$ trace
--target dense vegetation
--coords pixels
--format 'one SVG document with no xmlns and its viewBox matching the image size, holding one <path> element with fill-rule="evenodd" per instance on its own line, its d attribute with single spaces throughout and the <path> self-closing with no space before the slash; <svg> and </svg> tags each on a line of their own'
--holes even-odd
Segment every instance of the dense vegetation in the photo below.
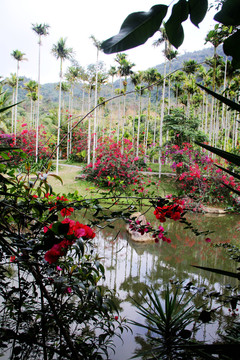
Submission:
<svg viewBox="0 0 240 360">
<path fill-rule="evenodd" d="M 0 344 L 3 352 L 12 359 L 34 358 L 39 359 L 108 359 L 108 352 L 113 346 L 113 336 L 119 336 L 130 324 L 120 317 L 115 294 L 100 284 L 105 270 L 94 248 L 95 227 L 112 227 L 113 222 L 124 220 L 129 228 L 142 236 L 147 234 L 156 242 L 171 243 L 164 224 L 170 221 L 179 222 L 197 236 L 204 236 L 206 242 L 211 242 L 208 230 L 200 231 L 192 226 L 185 216 L 187 210 L 204 211 L 203 205 L 220 205 L 230 211 L 239 212 L 240 178 L 238 173 L 239 159 L 239 88 L 238 53 L 232 53 L 226 44 L 239 33 L 237 20 L 226 24 L 222 12 L 235 14 L 231 6 L 236 7 L 236 2 L 224 2 L 219 22 L 205 39 L 213 45 L 213 56 L 204 59 L 204 66 L 193 59 L 184 60 L 181 69 L 175 70 L 173 66 L 177 52 L 171 47 L 180 45 L 183 34 L 174 33 L 189 16 L 196 26 L 205 15 L 207 1 L 201 0 L 203 8 L 199 8 L 196 1 L 179 0 L 174 6 L 170 18 L 164 26 L 160 27 L 167 10 L 164 5 L 153 7 L 150 12 L 144 15 L 150 28 L 144 35 L 129 36 L 136 31 L 134 19 L 140 16 L 136 13 L 125 22 L 119 35 L 100 43 L 92 36 L 97 51 L 113 52 L 141 44 L 154 30 L 160 30 L 160 37 L 155 46 L 164 43 L 165 62 L 162 75 L 156 68 L 133 72 L 134 65 L 123 52 L 117 52 L 114 64 L 107 73 L 102 63 L 91 64 L 85 69 L 73 61 L 66 74 L 62 74 L 62 61 L 72 59 L 73 49 L 66 47 L 66 39 L 61 38 L 52 48 L 52 53 L 60 63 L 60 80 L 56 94 L 53 83 L 44 88 L 40 83 L 40 67 L 38 83 L 28 79 L 23 82 L 25 91 L 19 92 L 21 80 L 18 73 L 21 61 L 25 60 L 25 54 L 16 49 L 11 54 L 17 62 L 17 72 L 1 82 L 0 102 L 1 148 L 0 206 L 1 216 L 0 284 L 1 292 L 1 327 Z M 147 289 L 146 305 L 135 304 L 147 323 L 131 323 L 148 329 L 148 348 L 141 356 L 147 359 L 202 359 L 206 358 L 235 359 L 235 349 L 239 349 L 239 321 L 231 325 L 222 336 L 222 341 L 212 346 L 198 342 L 193 336 L 194 330 L 185 329 L 194 322 L 193 287 L 189 283 L 182 292 L 180 283 L 174 283 L 175 289 L 171 294 L 167 283 L 164 298 L 164 308 L 155 289 Z M 99 192 L 92 200 L 76 192 L 72 194 L 55 193 L 48 181 L 49 177 L 62 181 L 58 175 L 60 159 L 77 162 L 84 168 L 82 176 L 95 185 Z M 176 194 L 168 194 L 165 198 L 158 196 L 157 189 L 165 165 L 174 177 Z M 157 227 L 148 222 L 141 221 L 132 213 L 147 205 L 159 223 Z M 239 296 L 237 291 L 226 299 L 217 294 L 222 307 L 230 303 L 232 313 L 235 317 Z M 47 36 L 49 25 L 36 23 L 32 29 L 38 35 L 40 48 L 42 36 Z M 215 309 L 201 311 L 199 318 L 203 324 L 211 320 L 211 314 Z M 239 274 L 217 269 L 201 268 L 239 279 Z M 235 261 L 239 262 L 239 248 L 227 243 Z M 226 53 L 233 56 L 232 62 L 225 56 L 218 55 L 216 50 L 222 43 Z M 160 17 L 160 25 L 153 29 L 152 17 Z M 157 176 L 149 177 L 157 163 Z M 103 200 L 112 202 L 105 207 Z M 51 97 L 47 95 L 46 89 L 51 90 Z M 111 85 L 105 85 L 111 77 Z M 82 216 L 88 211 L 89 218 Z M 13 92 L 9 96 L 9 86 Z M 53 159 L 56 166 L 53 172 Z M 28 99 L 24 100 L 26 90 Z"/>
</svg>

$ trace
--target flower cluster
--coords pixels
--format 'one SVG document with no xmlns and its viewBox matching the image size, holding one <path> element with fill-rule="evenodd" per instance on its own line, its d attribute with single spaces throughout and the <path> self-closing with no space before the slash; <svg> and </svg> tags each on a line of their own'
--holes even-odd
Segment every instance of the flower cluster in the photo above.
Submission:
<svg viewBox="0 0 240 360">
<path fill-rule="evenodd" d="M 63 196 L 57 196 L 55 199 L 54 196 L 49 194 L 50 193 L 46 193 L 45 196 L 49 201 L 48 200 L 49 207 L 50 205 L 49 212 L 50 212 L 54 210 L 58 210 L 60 206 L 61 207 L 64 206 L 60 211 L 62 217 L 66 217 L 71 215 L 72 212 L 74 212 L 74 208 L 72 207 L 66 207 L 64 203 L 69 202 L 69 199 L 62 195 Z"/>
<path fill-rule="evenodd" d="M 180 220 L 184 213 L 185 213 L 184 208 L 184 201 L 182 200 L 173 199 L 173 203 L 169 204 L 165 204 L 161 206 L 157 206 L 154 211 L 154 214 L 156 218 L 157 219 L 161 222 L 165 222 L 167 218 L 175 221 Z"/>
<path fill-rule="evenodd" d="M 71 247 L 78 238 L 82 238 L 84 240 L 92 239 L 95 237 L 95 233 L 89 226 L 82 224 L 77 221 L 72 220 L 68 218 L 66 218 L 59 223 L 55 223 L 55 229 L 57 225 L 63 224 L 68 225 L 66 229 L 63 240 L 55 244 L 46 252 L 44 257 L 46 261 L 50 264 L 56 263 L 60 257 L 65 255 L 69 247 Z M 46 236 L 50 235 L 54 235 L 54 224 L 52 224 L 47 227 L 44 227 L 44 232 Z M 51 232 L 51 234 L 48 233 Z"/>
<path fill-rule="evenodd" d="M 124 188 L 131 184 L 135 182 L 138 176 L 138 170 L 139 158 L 134 156 L 134 148 L 132 142 L 125 138 L 122 145 L 121 141 L 117 142 L 115 140 L 113 137 L 105 137 L 99 139 L 98 144 L 96 151 L 96 162 L 93 164 L 91 163 L 86 167 L 84 171 L 88 179 L 95 182 L 98 185 L 107 187 L 112 188 L 122 187 Z"/>
</svg>

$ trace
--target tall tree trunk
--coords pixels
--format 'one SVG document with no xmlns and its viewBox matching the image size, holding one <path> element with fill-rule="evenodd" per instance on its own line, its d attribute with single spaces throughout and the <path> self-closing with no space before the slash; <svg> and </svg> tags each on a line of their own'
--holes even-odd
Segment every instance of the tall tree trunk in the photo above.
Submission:
<svg viewBox="0 0 240 360">
<path fill-rule="evenodd" d="M 164 76 L 162 94 L 162 101 L 161 108 L 160 123 L 160 127 L 159 132 L 160 130 L 159 137 L 159 148 L 160 146 L 159 155 L 159 178 L 161 178 L 161 170 L 162 166 L 161 159 L 161 155 L 163 140 L 162 134 L 163 124 L 164 115 L 165 99 L 165 94 L 166 76 L 166 61 L 165 59 L 164 66 Z"/>
<path fill-rule="evenodd" d="M 118 110 L 118 120 L 117 135 L 117 142 L 119 142 L 120 132 L 120 128 L 121 112 L 121 96 L 119 96 Z M 120 75 L 119 84 L 119 95 L 121 94 L 121 77 Z"/>
<path fill-rule="evenodd" d="M 89 114 L 88 119 L 88 147 L 87 160 L 87 164 L 89 165 L 91 161 L 91 117 Z M 89 106 L 88 110 L 90 113 L 91 105 L 91 88 L 89 91 L 89 101 L 88 108 Z"/>
<path fill-rule="evenodd" d="M 60 138 L 61 120 L 61 96 L 62 78 L 62 59 L 60 59 L 60 73 L 59 90 L 59 100 L 58 117 L 58 124 L 57 141 L 57 148 L 56 165 L 56 173 L 58 176 L 59 170 L 59 156 Z"/>
<path fill-rule="evenodd" d="M 111 135 L 112 124 L 113 122 L 113 100 L 111 100 L 110 105 L 110 111 L 111 115 L 110 118 L 110 122 L 109 131 Z M 113 78 L 112 76 L 111 91 L 111 98 L 113 98 L 114 94 Z"/>
<path fill-rule="evenodd" d="M 97 145 L 96 138 L 96 129 L 97 113 L 97 109 L 98 93 L 98 59 L 99 51 L 97 47 L 97 54 L 96 71 L 95 88 L 95 97 L 94 108 L 95 106 L 94 113 L 94 118 L 93 135 L 93 166 L 95 163 L 95 150 Z"/>
<path fill-rule="evenodd" d="M 39 116 L 40 98 L 40 53 L 41 41 L 41 37 L 39 34 L 39 48 L 38 65 L 38 82 L 37 99 L 37 108 L 36 125 L 36 152 L 35 150 L 36 158 L 36 164 L 38 161 L 38 153 L 39 135 Z"/>
<path fill-rule="evenodd" d="M 140 88 L 139 101 L 139 108 L 138 123 L 137 138 L 136 157 L 140 156 L 139 155 L 139 149 L 140 133 L 141 117 L 141 90 Z"/>
<path fill-rule="evenodd" d="M 14 129 L 14 114 L 15 108 L 13 105 L 12 110 L 11 115 L 12 113 L 11 122 L 11 131 L 13 135 Z M 12 100 L 12 106 L 14 103 L 15 95 L 15 91 L 13 87 Z"/>
<path fill-rule="evenodd" d="M 15 105 L 15 112 L 14 129 L 14 136 L 15 138 L 14 143 L 16 146 L 16 142 L 17 126 L 17 105 Z M 18 80 L 19 66 L 19 62 L 17 62 L 17 73 L 16 75 L 17 79 L 16 83 L 15 100 L 15 104 L 17 104 L 18 96 Z"/>
</svg>

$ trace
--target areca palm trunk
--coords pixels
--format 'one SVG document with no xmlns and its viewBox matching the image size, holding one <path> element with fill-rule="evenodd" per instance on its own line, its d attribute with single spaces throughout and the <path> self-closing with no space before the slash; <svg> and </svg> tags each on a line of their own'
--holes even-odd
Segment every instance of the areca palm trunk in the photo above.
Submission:
<svg viewBox="0 0 240 360">
<path fill-rule="evenodd" d="M 17 126 L 17 105 L 15 107 L 15 111 L 14 126 L 14 135 L 15 139 L 14 142 L 16 146 L 16 142 Z M 17 104 L 18 95 L 18 78 L 19 66 L 19 62 L 17 62 L 17 76 L 16 74 L 17 78 L 16 86 L 15 97 L 15 104 Z"/>
<path fill-rule="evenodd" d="M 121 150 L 123 154 L 124 146 L 124 135 L 125 129 L 126 113 L 126 93 L 125 95 L 126 90 L 124 88 L 124 92 L 123 107 L 123 117 L 122 132 L 122 150 Z"/>
<path fill-rule="evenodd" d="M 87 160 L 87 164 L 89 165 L 91 161 L 91 116 L 88 116 L 88 147 Z M 89 99 L 88 110 L 90 113 L 91 105 L 91 87 L 90 85 L 89 92 Z"/>
<path fill-rule="evenodd" d="M 205 107 L 206 105 L 205 110 L 205 132 L 207 135 L 208 129 L 208 96 L 206 96 L 206 103 Z"/>
<path fill-rule="evenodd" d="M 137 138 L 137 142 L 136 157 L 140 156 L 139 155 L 139 145 L 140 133 L 140 129 L 141 113 L 141 90 L 140 88 L 139 101 L 139 110 L 138 123 Z"/>
<path fill-rule="evenodd" d="M 159 143 L 159 148 L 160 146 L 159 155 L 159 178 L 161 178 L 161 155 L 163 140 L 162 132 L 163 126 L 164 113 L 165 101 L 165 94 L 166 76 L 166 60 L 165 58 L 164 67 L 164 77 L 163 81 L 162 98 L 161 111 L 160 122 L 160 126 Z"/>
<path fill-rule="evenodd" d="M 14 108 L 15 108 L 13 105 L 12 110 L 11 125 L 11 131 L 13 134 L 14 128 Z M 13 87 L 12 100 L 12 104 L 14 104 L 15 94 L 14 88 Z"/>
<path fill-rule="evenodd" d="M 69 93 L 69 98 L 68 113 L 67 128 L 68 129 L 67 132 L 67 160 L 69 157 L 69 152 L 70 148 L 69 150 L 70 142 L 70 122 L 69 124 L 70 119 L 69 115 L 71 114 L 71 90 Z"/>
<path fill-rule="evenodd" d="M 41 41 L 41 37 L 39 34 L 39 46 L 38 63 L 38 81 L 37 98 L 37 109 L 36 126 L 36 153 L 35 151 L 36 157 L 36 164 L 38 161 L 38 153 L 39 135 L 39 118 L 40 100 L 40 53 Z"/>
<path fill-rule="evenodd" d="M 109 130 L 111 134 L 111 130 L 113 121 L 113 101 L 111 101 L 110 104 L 110 113 L 111 111 L 110 123 Z M 113 78 L 113 76 L 112 76 L 111 91 L 111 98 L 113 98 L 114 94 Z"/>
<path fill-rule="evenodd" d="M 59 169 L 59 153 L 60 141 L 60 137 L 61 119 L 61 97 L 62 79 L 62 58 L 60 58 L 60 73 L 59 90 L 59 99 L 58 116 L 58 124 L 57 141 L 57 146 L 56 163 L 56 172 L 58 175 Z"/>
<path fill-rule="evenodd" d="M 148 107 L 148 113 L 146 123 L 146 130 L 145 145 L 145 157 L 147 153 L 148 142 L 148 138 L 149 126 L 150 118 L 151 102 L 151 91 L 149 91 Z"/>
<path fill-rule="evenodd" d="M 155 145 L 156 140 L 156 136 L 157 120 L 157 112 L 158 96 L 158 87 L 157 85 L 156 98 L 156 112 L 154 122 L 154 133 L 153 142 Z"/>
<path fill-rule="evenodd" d="M 95 88 L 95 99 L 94 108 L 95 106 L 94 113 L 94 118 L 93 135 L 93 166 L 95 162 L 95 157 L 97 142 L 96 134 L 97 128 L 97 110 L 98 92 L 98 61 L 99 51 L 97 47 L 97 54 L 96 71 Z"/>
<path fill-rule="evenodd" d="M 239 122 L 239 113 L 237 113 L 235 121 L 235 136 L 234 145 L 235 149 L 237 147 L 238 139 L 238 128 L 239 124 L 238 126 Z"/>
<path fill-rule="evenodd" d="M 121 111 L 121 96 L 119 96 L 118 109 L 118 120 L 117 135 L 117 141 L 119 141 L 120 133 L 120 127 Z M 120 77 L 119 90 L 119 94 L 121 94 L 121 75 Z"/>
</svg>

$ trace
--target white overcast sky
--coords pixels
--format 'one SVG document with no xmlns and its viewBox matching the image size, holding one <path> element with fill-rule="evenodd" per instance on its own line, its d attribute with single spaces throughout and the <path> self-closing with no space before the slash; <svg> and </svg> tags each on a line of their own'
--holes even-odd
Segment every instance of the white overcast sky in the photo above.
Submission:
<svg viewBox="0 0 240 360">
<path fill-rule="evenodd" d="M 59 62 L 51 53 L 52 46 L 62 37 L 67 39 L 67 47 L 72 47 L 75 53 L 75 58 L 85 69 L 88 64 L 96 63 L 96 49 L 89 38 L 93 34 L 97 40 L 102 41 L 118 33 L 123 21 L 130 13 L 138 11 L 147 11 L 155 4 L 170 4 L 171 0 L 163 0 L 158 2 L 153 0 L 123 0 L 119 1 L 113 0 L 1 0 L 1 35 L 0 39 L 1 59 L 0 76 L 7 77 L 12 73 L 16 72 L 16 62 L 10 54 L 16 49 L 26 54 L 28 61 L 21 62 L 19 76 L 26 76 L 37 81 L 38 55 L 37 35 L 32 31 L 32 24 L 46 23 L 50 25 L 49 35 L 43 38 L 43 44 L 41 48 L 41 83 L 57 82 L 59 74 Z M 133 70 L 144 70 L 163 62 L 162 47 L 155 48 L 151 45 L 157 37 L 156 34 L 143 45 L 137 48 L 125 51 L 128 55 L 128 59 L 136 64 Z M 209 14 L 200 25 L 200 30 L 187 20 L 185 27 L 185 40 L 178 52 L 201 50 L 204 46 L 204 40 L 206 33 L 214 27 L 213 14 Z M 107 70 L 112 65 L 117 65 L 113 62 L 116 54 L 108 55 L 101 53 L 100 58 L 106 65 Z M 64 72 L 71 63 L 64 61 Z"/>
</svg>

